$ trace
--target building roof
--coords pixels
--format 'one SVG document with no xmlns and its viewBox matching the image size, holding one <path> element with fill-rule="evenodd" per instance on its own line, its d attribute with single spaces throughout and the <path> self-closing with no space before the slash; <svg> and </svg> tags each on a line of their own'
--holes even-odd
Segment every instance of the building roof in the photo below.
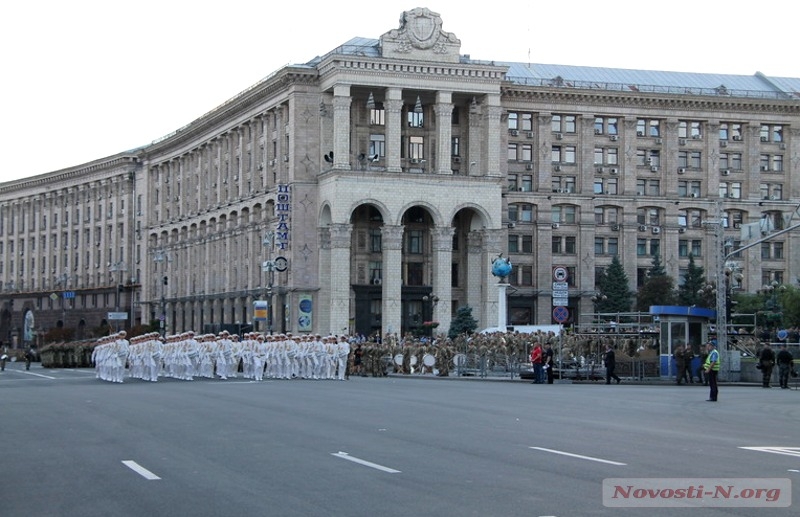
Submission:
<svg viewBox="0 0 800 517">
<path fill-rule="evenodd" d="M 508 67 L 507 80 L 520 85 L 627 91 L 679 95 L 704 95 L 759 98 L 769 99 L 800 100 L 800 78 L 789 78 L 769 77 L 759 72 L 749 75 L 742 75 L 623 69 L 584 66 L 507 62 L 495 61 L 488 64 Z M 358 37 L 350 40 L 325 55 L 343 54 L 370 57 L 381 57 L 380 40 Z M 462 63 L 486 64 L 486 61 L 473 61 L 467 56 L 462 56 Z M 305 65 L 314 66 L 324 58 L 318 56 Z"/>
</svg>

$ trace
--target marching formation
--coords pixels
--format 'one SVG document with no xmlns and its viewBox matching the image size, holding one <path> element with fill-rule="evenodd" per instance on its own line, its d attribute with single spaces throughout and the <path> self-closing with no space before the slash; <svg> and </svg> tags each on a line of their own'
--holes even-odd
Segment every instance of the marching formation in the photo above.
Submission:
<svg viewBox="0 0 800 517">
<path fill-rule="evenodd" d="M 192 332 L 163 337 L 158 333 L 151 333 L 127 339 L 125 331 L 99 339 L 92 356 L 97 378 L 111 382 L 122 383 L 125 376 L 155 382 L 162 376 L 189 381 L 197 377 L 226 379 L 235 378 L 240 374 L 245 378 L 259 381 L 265 379 L 346 379 L 350 346 L 346 337 L 312 335 L 294 336 L 290 333 L 277 335 L 245 334 L 242 339 L 225 331 L 217 335 L 209 334 L 197 336 Z"/>
</svg>

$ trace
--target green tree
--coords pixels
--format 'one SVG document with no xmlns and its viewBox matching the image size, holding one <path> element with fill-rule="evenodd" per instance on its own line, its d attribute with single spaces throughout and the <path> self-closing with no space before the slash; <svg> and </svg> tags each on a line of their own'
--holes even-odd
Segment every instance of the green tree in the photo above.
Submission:
<svg viewBox="0 0 800 517">
<path fill-rule="evenodd" d="M 784 285 L 785 289 L 779 289 L 778 301 L 779 307 L 783 317 L 783 324 L 785 328 L 794 327 L 800 327 L 800 288 L 790 285 Z"/>
<path fill-rule="evenodd" d="M 648 277 L 639 289 L 637 293 L 637 310 L 641 312 L 649 311 L 649 307 L 655 305 L 673 305 L 676 300 L 673 278 L 667 275 L 665 270 L 661 264 L 659 256 L 653 254 L 653 263 L 648 273 Z"/>
<path fill-rule="evenodd" d="M 472 308 L 468 305 L 459 308 L 454 319 L 452 321 L 448 333 L 448 337 L 452 339 L 463 334 L 472 334 L 477 329 L 478 323 L 472 315 Z"/>
<path fill-rule="evenodd" d="M 597 313 L 621 313 L 630 312 L 632 303 L 632 294 L 628 287 L 629 285 L 629 280 L 616 254 L 609 266 L 598 279 L 597 287 L 599 298 L 595 305 Z"/>
<path fill-rule="evenodd" d="M 678 287 L 678 304 L 686 306 L 705 306 L 701 291 L 706 284 L 706 279 L 704 273 L 704 268 L 696 265 L 692 254 L 689 254 L 689 261 L 685 276 L 684 283 Z"/>
</svg>

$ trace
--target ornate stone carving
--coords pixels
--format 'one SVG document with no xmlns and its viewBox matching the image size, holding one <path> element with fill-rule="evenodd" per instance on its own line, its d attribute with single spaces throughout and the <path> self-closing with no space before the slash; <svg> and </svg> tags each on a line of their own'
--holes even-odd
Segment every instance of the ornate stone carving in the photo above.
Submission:
<svg viewBox="0 0 800 517">
<path fill-rule="evenodd" d="M 384 57 L 399 57 L 416 58 L 427 55 L 435 55 L 437 60 L 445 60 L 451 62 L 459 62 L 460 41 L 453 34 L 442 30 L 442 20 L 439 14 L 431 11 L 426 8 L 416 8 L 409 11 L 403 12 L 400 18 L 400 28 L 392 30 L 382 36 L 381 41 Z"/>
</svg>

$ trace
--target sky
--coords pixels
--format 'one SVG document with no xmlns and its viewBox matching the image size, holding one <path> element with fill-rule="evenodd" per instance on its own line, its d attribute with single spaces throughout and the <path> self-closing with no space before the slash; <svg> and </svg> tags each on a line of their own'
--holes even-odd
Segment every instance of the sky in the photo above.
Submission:
<svg viewBox="0 0 800 517">
<path fill-rule="evenodd" d="M 273 2 L 266 0 L 193 0 L 138 0 L 134 2 L 87 0 L 30 0 L 6 3 L 0 9 L 0 102 L 1 183 L 51 172 L 140 147 L 188 124 L 287 64 L 305 63 L 356 37 L 376 38 L 399 25 L 401 12 L 424 6 L 441 15 L 444 29 L 461 39 L 461 53 L 471 55 L 472 59 L 637 69 L 751 75 L 758 71 L 775 77 L 800 77 L 800 63 L 789 54 L 795 48 L 793 6 L 788 0 L 773 1 L 763 10 L 741 2 L 706 0 L 651 2 L 625 0 L 550 2 L 508 0 L 499 4 L 443 0 L 416 2 Z"/>
</svg>

